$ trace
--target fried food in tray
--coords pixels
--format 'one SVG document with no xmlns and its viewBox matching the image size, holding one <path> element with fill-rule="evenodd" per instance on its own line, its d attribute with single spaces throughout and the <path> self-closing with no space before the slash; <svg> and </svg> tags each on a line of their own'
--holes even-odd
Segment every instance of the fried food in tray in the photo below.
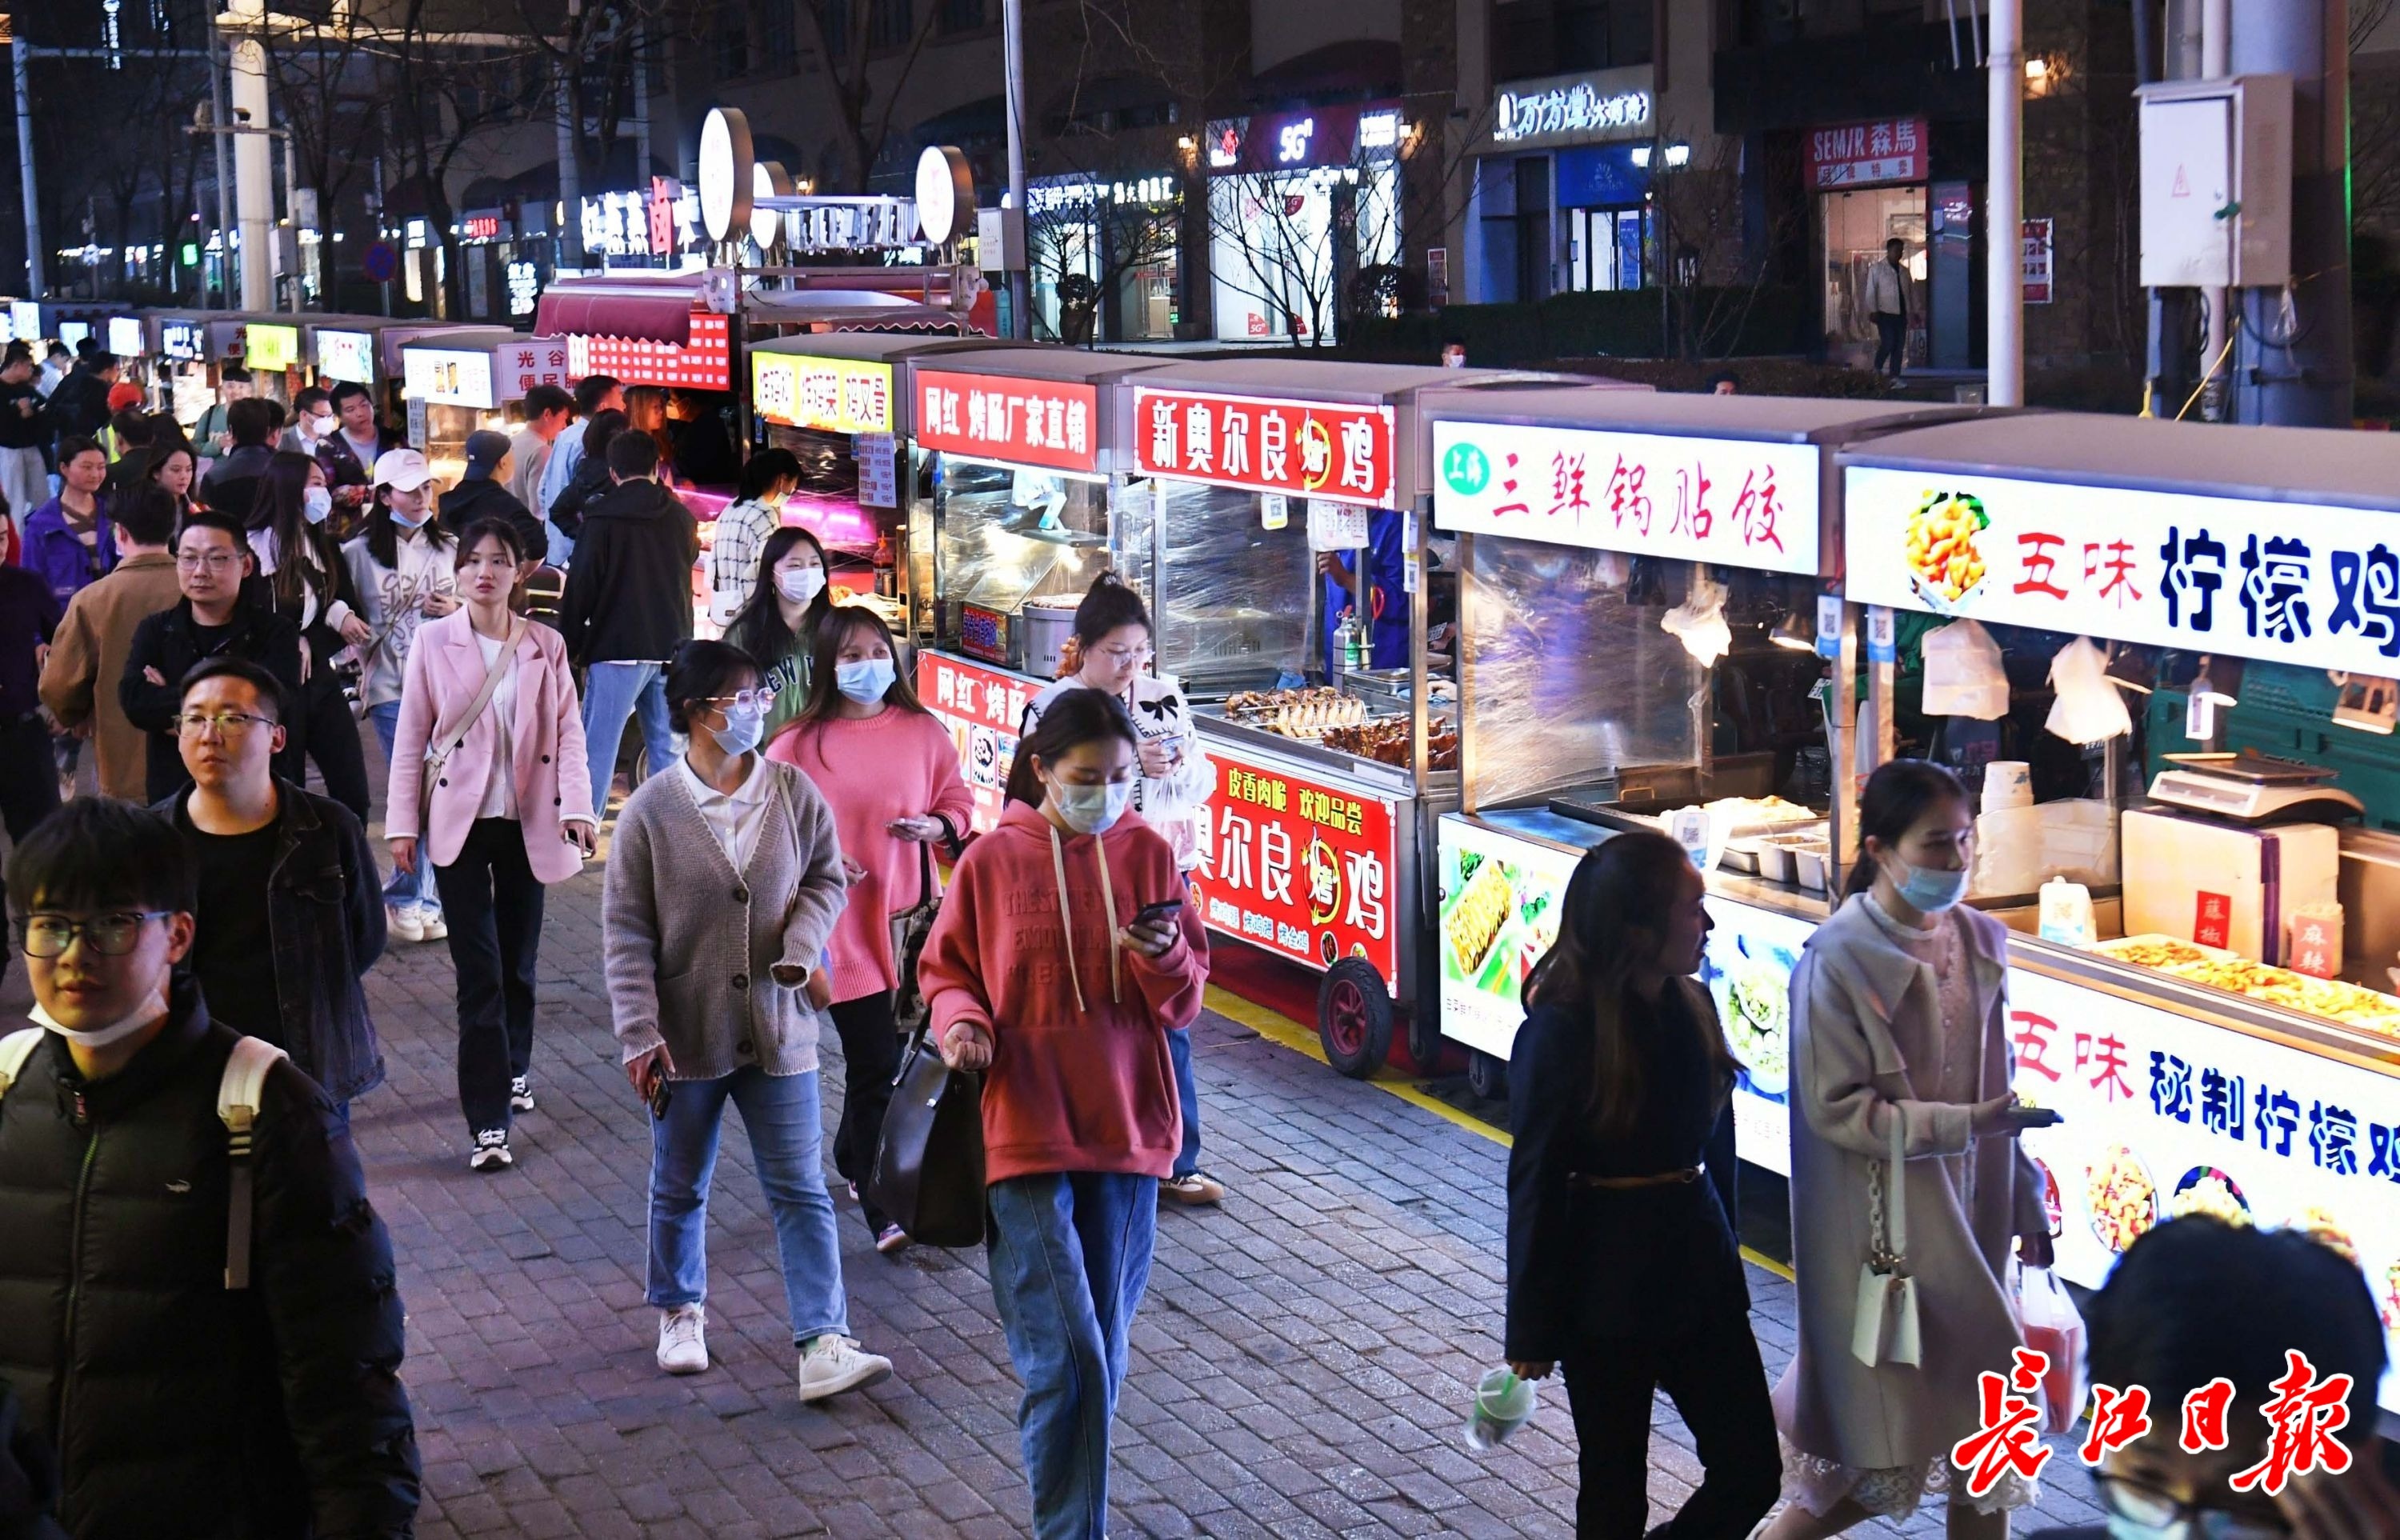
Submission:
<svg viewBox="0 0 2400 1540">
<path fill-rule="evenodd" d="M 1513 897 L 1512 886 L 1502 862 L 1486 860 L 1473 874 L 1444 923 L 1445 936 L 1462 975 L 1471 978 L 1486 961 L 1508 915 Z"/>
<path fill-rule="evenodd" d="M 1302 688 L 1240 692 L 1228 698 L 1223 708 L 1227 719 L 1294 738 L 1314 741 L 1330 729 L 1360 727 L 1369 717 L 1365 702 L 1330 687 L 1312 687 Z"/>
<path fill-rule="evenodd" d="M 2241 995 L 2283 1009 L 2356 1028 L 2400 1042 L 2400 999 L 2338 980 L 2322 979 L 2163 935 L 2140 935 L 2100 944 L 2094 950 L 2121 961 L 2156 970 L 2175 978 Z"/>
</svg>

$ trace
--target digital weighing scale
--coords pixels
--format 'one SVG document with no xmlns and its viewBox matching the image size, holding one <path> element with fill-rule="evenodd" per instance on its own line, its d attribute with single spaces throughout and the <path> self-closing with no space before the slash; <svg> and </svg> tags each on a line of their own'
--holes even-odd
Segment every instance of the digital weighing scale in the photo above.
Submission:
<svg viewBox="0 0 2400 1540">
<path fill-rule="evenodd" d="M 2339 810 L 2363 817 L 2363 805 L 2357 797 L 2332 784 L 2337 770 L 2246 750 L 2241 752 L 2164 755 L 2168 768 L 2156 775 L 2148 796 L 2157 803 L 2243 822 L 2264 823 L 2306 811 L 2338 818 Z"/>
</svg>

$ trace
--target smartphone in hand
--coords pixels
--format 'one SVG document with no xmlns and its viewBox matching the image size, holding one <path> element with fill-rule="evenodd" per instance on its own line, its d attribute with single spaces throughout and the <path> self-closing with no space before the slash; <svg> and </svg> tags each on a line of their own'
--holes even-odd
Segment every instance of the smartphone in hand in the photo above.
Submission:
<svg viewBox="0 0 2400 1540">
<path fill-rule="evenodd" d="M 1137 926 L 1167 920 L 1178 914 L 1182 905 L 1181 898 L 1170 898 L 1143 906 L 1133 918 L 1131 924 Z"/>
</svg>

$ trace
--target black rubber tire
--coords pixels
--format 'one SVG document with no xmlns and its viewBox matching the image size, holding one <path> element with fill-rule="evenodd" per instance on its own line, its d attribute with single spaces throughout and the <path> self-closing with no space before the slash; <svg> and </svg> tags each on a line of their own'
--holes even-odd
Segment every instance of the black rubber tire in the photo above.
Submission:
<svg viewBox="0 0 2400 1540">
<path fill-rule="evenodd" d="M 1505 1101 L 1508 1096 L 1507 1062 L 1480 1050 L 1471 1051 L 1467 1075 L 1469 1087 L 1476 1096 L 1487 1100 Z"/>
<path fill-rule="evenodd" d="M 1339 1072 L 1352 1079 L 1366 1079 L 1384 1065 L 1389 1056 L 1394 1029 L 1394 1005 L 1380 975 L 1364 959 L 1347 958 L 1337 961 L 1320 983 L 1317 1008 L 1319 1039 L 1329 1063 Z"/>
<path fill-rule="evenodd" d="M 1405 1027 L 1405 1042 L 1421 1075 L 1430 1076 L 1436 1073 L 1444 1051 L 1444 1040 L 1439 1030 L 1438 997 L 1428 994 L 1420 997 L 1419 1002 L 1410 1015 Z"/>
</svg>

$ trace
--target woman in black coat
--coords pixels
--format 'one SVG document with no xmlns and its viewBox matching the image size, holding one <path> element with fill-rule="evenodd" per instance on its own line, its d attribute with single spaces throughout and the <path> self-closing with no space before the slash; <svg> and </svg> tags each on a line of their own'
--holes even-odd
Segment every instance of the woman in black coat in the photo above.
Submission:
<svg viewBox="0 0 2400 1540">
<path fill-rule="evenodd" d="M 373 632 L 362 617 L 350 569 L 327 528 L 333 497 L 319 462 L 295 451 L 278 451 L 256 480 L 255 503 L 248 510 L 225 511 L 246 515 L 257 575 L 251 579 L 251 596 L 300 630 L 307 663 L 301 696 L 304 719 L 296 738 L 320 770 L 327 794 L 364 824 L 369 821 L 370 788 L 361 735 L 334 661 L 337 656 L 372 639 Z"/>
<path fill-rule="evenodd" d="M 1650 831 L 1617 834 L 1582 857 L 1565 891 L 1558 941 L 1529 975 L 1512 1060 L 1506 1355 L 1517 1374 L 1535 1381 L 1562 1367 L 1580 1451 L 1579 1536 L 1641 1540 L 1647 1530 L 1646 1476 L 1653 1392 L 1665 1388 L 1692 1432 L 1707 1476 L 1678 1515 L 1655 1532 L 1674 1540 L 1742 1540 L 1779 1495 L 1780 1455 L 1732 1222 L 1735 1167 L 1728 1101 L 1736 1070 L 1708 993 L 1694 981 L 1710 927 L 1703 881 L 1677 840 Z"/>
<path fill-rule="evenodd" d="M 549 511 L 549 519 L 570 541 L 580 537 L 585 507 L 613 485 L 608 469 L 607 443 L 627 427 L 627 415 L 614 409 L 595 413 L 589 420 L 583 435 L 581 457 L 568 484 L 553 500 Z"/>
</svg>

